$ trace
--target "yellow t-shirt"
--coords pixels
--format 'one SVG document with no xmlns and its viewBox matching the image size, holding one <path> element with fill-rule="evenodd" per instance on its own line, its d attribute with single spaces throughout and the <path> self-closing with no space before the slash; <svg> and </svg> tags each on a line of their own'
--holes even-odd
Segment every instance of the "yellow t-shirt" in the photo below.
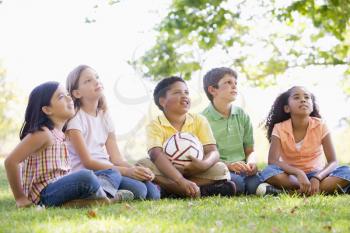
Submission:
<svg viewBox="0 0 350 233">
<path fill-rule="evenodd" d="M 147 149 L 148 151 L 154 147 L 158 147 L 163 148 L 164 142 L 174 134 L 178 132 L 170 123 L 167 119 L 164 114 L 158 116 L 155 120 L 153 120 L 148 124 L 146 128 L 147 138 Z M 198 114 L 187 113 L 185 122 L 180 132 L 187 132 L 191 133 L 197 137 L 203 145 L 216 144 L 216 142 L 212 132 L 209 124 L 205 117 Z"/>
</svg>

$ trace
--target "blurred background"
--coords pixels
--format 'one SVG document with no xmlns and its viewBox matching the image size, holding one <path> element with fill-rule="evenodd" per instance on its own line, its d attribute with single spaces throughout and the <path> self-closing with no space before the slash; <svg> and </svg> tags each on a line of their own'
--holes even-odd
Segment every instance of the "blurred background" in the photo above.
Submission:
<svg viewBox="0 0 350 233">
<path fill-rule="evenodd" d="M 1 0 L 0 8 L 0 157 L 5 157 L 19 141 L 18 134 L 24 118 L 24 112 L 30 91 L 42 82 L 56 80 L 64 85 L 67 74 L 79 64 L 87 64 L 98 72 L 104 86 L 109 108 L 112 114 L 117 131 L 118 145 L 127 159 L 133 161 L 146 156 L 144 128 L 148 121 L 159 113 L 153 102 L 153 88 L 159 79 L 172 75 L 180 75 L 186 79 L 190 88 L 193 112 L 200 112 L 209 104 L 202 87 L 202 77 L 210 68 L 227 65 L 238 72 L 239 95 L 234 104 L 241 106 L 251 116 L 254 127 L 255 145 L 257 160 L 262 163 L 267 161 L 268 144 L 262 124 L 276 96 L 294 85 L 303 85 L 315 94 L 323 117 L 331 129 L 338 157 L 341 162 L 350 163 L 350 157 L 347 143 L 350 139 L 350 110 L 349 106 L 350 84 L 350 4 L 348 0 L 331 1 L 321 0 L 287 1 L 268 0 L 254 1 L 243 1 L 228 0 L 224 1 L 156 0 L 78 0 L 74 1 L 34 0 Z"/>
</svg>

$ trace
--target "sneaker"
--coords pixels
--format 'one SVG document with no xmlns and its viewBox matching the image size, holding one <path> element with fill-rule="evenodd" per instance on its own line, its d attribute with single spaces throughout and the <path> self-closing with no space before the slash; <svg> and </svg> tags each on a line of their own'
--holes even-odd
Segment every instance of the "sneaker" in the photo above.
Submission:
<svg viewBox="0 0 350 233">
<path fill-rule="evenodd" d="M 116 194 L 113 198 L 109 199 L 111 200 L 111 203 L 115 203 L 120 202 L 133 200 L 134 199 L 134 195 L 131 191 L 127 190 L 118 190 Z"/>
<path fill-rule="evenodd" d="M 273 186 L 267 183 L 262 183 L 257 187 L 256 194 L 256 195 L 261 196 L 271 195 L 276 196 L 283 192 L 281 189 L 276 188 Z"/>
<path fill-rule="evenodd" d="M 232 196 L 236 194 L 236 186 L 234 182 L 232 181 L 227 181 L 223 182 L 220 182 L 212 184 L 206 185 L 200 187 L 201 195 L 203 197 L 210 196 L 214 196 L 218 195 L 223 196 Z"/>
</svg>

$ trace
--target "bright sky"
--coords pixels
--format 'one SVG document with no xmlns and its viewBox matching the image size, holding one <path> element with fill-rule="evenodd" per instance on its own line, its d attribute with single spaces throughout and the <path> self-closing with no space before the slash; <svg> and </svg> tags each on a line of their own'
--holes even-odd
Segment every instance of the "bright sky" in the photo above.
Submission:
<svg viewBox="0 0 350 233">
<path fill-rule="evenodd" d="M 53 80 L 65 83 L 65 79 L 70 70 L 80 64 L 86 64 L 92 66 L 99 74 L 105 87 L 105 91 L 110 109 L 115 120 L 115 124 L 121 138 L 124 139 L 142 126 L 141 122 L 144 116 L 149 116 L 154 84 L 143 79 L 126 62 L 136 56 L 140 56 L 155 40 L 153 28 L 167 12 L 171 0 L 123 0 L 112 6 L 108 5 L 107 1 L 90 0 L 62 1 L 34 0 L 21 1 L 17 0 L 4 0 L 0 7 L 0 58 L 7 69 L 8 78 L 15 81 L 24 91 L 23 95 L 27 97 L 34 86 L 46 81 Z M 280 82 L 278 87 L 267 90 L 261 90 L 241 86 L 240 92 L 241 96 L 237 103 L 243 105 L 252 117 L 256 126 L 265 116 L 277 94 L 295 84 L 307 86 L 317 96 L 323 115 L 334 129 L 340 117 L 350 115 L 349 105 L 345 101 L 338 84 L 342 71 L 334 69 L 316 69 L 300 70 L 289 71 Z M 192 95 L 199 110 L 207 104 L 207 100 L 201 97 L 203 93 L 198 75 L 193 77 L 191 84 Z M 219 58 L 209 64 L 205 64 L 201 75 L 214 66 L 221 66 Z M 95 19 L 95 23 L 85 23 L 86 18 Z M 99 7 L 94 8 L 97 2 Z"/>
</svg>

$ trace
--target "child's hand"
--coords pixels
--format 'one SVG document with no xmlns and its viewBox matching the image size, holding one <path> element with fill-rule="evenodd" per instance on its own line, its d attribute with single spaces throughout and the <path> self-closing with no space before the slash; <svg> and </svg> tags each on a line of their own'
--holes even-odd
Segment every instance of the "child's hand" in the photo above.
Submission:
<svg viewBox="0 0 350 233">
<path fill-rule="evenodd" d="M 153 181 L 155 177 L 155 174 L 151 171 L 152 170 L 146 167 L 144 167 L 140 165 L 137 166 L 144 168 L 145 170 L 151 178 L 151 179 L 147 181 Z"/>
<path fill-rule="evenodd" d="M 245 162 L 241 161 L 236 161 L 238 162 L 231 163 L 227 165 L 228 169 L 232 172 L 239 173 L 237 174 L 244 173 L 248 173 L 250 170 L 250 168 Z"/>
<path fill-rule="evenodd" d="M 188 176 L 190 176 L 196 174 L 201 173 L 208 169 L 208 167 L 206 163 L 202 160 L 200 160 L 192 156 L 188 156 L 189 159 L 191 159 L 191 162 L 185 164 L 184 167 L 184 174 Z"/>
<path fill-rule="evenodd" d="M 127 176 L 141 181 L 151 181 L 153 177 L 154 179 L 154 175 L 150 170 L 150 169 L 140 166 L 136 166 L 128 169 L 128 173 Z"/>
<path fill-rule="evenodd" d="M 258 166 L 254 163 L 248 163 L 247 165 L 249 168 L 250 169 L 247 173 L 248 176 L 256 175 L 258 170 L 257 167 Z"/>
<path fill-rule="evenodd" d="M 16 206 L 19 208 L 26 208 L 31 206 L 34 204 L 25 196 L 23 197 L 22 197 L 16 200 Z"/>
<path fill-rule="evenodd" d="M 318 193 L 319 193 L 320 189 L 319 191 L 320 181 L 316 178 L 311 178 L 310 180 L 311 186 L 310 195 L 314 195 Z"/>
<path fill-rule="evenodd" d="M 309 194 L 311 190 L 311 184 L 309 180 L 304 172 L 299 172 L 301 173 L 297 175 L 297 179 L 299 183 L 299 192 L 303 194 Z"/>
</svg>

